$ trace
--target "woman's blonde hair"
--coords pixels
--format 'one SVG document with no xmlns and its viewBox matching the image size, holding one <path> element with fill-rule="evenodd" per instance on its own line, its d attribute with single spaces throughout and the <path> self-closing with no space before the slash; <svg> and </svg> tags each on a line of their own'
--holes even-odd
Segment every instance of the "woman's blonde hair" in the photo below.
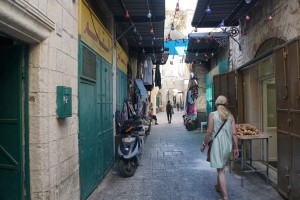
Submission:
<svg viewBox="0 0 300 200">
<path fill-rule="evenodd" d="M 224 96 L 221 95 L 216 99 L 215 104 L 216 108 L 217 106 L 217 110 L 222 121 L 223 120 L 228 119 L 228 118 L 230 114 L 229 110 L 226 107 L 228 103 L 227 100 L 228 99 Z"/>
</svg>

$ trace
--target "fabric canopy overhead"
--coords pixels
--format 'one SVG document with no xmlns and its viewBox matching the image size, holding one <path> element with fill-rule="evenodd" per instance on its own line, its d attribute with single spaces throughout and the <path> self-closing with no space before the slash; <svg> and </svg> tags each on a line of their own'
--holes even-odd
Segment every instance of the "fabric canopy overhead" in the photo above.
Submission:
<svg viewBox="0 0 300 200">
<path fill-rule="evenodd" d="M 188 39 L 181 39 L 179 40 L 175 40 L 165 41 L 164 44 L 165 48 L 169 48 L 169 55 L 184 55 L 185 53 L 184 51 L 186 50 L 188 43 Z"/>
</svg>

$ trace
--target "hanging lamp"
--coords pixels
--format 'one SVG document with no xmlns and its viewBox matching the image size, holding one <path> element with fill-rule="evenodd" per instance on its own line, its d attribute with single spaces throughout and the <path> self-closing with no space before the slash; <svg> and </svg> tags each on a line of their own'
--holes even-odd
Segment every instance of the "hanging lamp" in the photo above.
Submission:
<svg viewBox="0 0 300 200">
<path fill-rule="evenodd" d="M 171 30 L 172 30 L 176 29 L 174 27 L 174 23 L 172 23 L 171 26 Z"/>
<path fill-rule="evenodd" d="M 204 11 L 208 14 L 212 14 L 210 13 L 212 12 L 209 6 L 206 7 L 208 8 Z"/>
<path fill-rule="evenodd" d="M 151 18 L 152 16 L 151 11 L 150 13 L 150 9 L 147 15 L 148 18 Z"/>
<path fill-rule="evenodd" d="M 251 18 L 250 18 L 249 14 L 248 16 L 247 14 L 245 18 L 246 22 L 249 22 Z"/>
<path fill-rule="evenodd" d="M 129 15 L 128 11 L 126 11 L 124 17 L 125 19 L 129 19 L 130 16 Z"/>
<path fill-rule="evenodd" d="M 177 13 L 180 9 L 179 6 L 179 2 L 177 2 L 176 7 L 175 11 L 176 9 Z"/>
<path fill-rule="evenodd" d="M 271 12 L 268 17 L 268 21 L 272 21 L 273 19 L 272 14 L 271 16 Z"/>
</svg>

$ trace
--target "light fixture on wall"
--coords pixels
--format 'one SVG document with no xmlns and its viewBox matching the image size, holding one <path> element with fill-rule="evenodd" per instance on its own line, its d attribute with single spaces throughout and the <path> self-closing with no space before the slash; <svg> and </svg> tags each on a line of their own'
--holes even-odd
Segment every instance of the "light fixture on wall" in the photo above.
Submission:
<svg viewBox="0 0 300 200">
<path fill-rule="evenodd" d="M 248 4 L 251 3 L 251 0 L 246 0 L 244 1 Z"/>
</svg>

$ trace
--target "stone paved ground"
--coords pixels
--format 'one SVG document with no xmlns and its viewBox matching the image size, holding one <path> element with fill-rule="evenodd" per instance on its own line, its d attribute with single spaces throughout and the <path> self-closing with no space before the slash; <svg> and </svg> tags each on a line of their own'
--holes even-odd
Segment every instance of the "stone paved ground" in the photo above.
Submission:
<svg viewBox="0 0 300 200">
<path fill-rule="evenodd" d="M 171 125 L 167 123 L 166 114 L 162 113 L 157 114 L 159 125 L 153 126 L 150 134 L 146 139 L 145 146 L 141 161 L 141 166 L 139 166 L 135 175 L 130 178 L 123 178 L 118 175 L 116 164 L 90 196 L 87 200 L 185 200 L 213 200 L 222 197 L 214 189 L 214 184 L 216 180 L 216 173 L 215 169 L 210 168 L 209 163 L 205 161 L 205 153 L 200 153 L 200 145 L 205 135 L 198 130 L 192 131 L 187 131 L 183 125 L 182 112 L 175 111 Z M 242 189 L 239 171 L 234 169 L 230 175 L 228 168 L 226 170 L 229 199 L 234 200 L 279 200 L 283 199 L 271 185 L 267 186 L 264 180 L 259 175 L 251 173 L 247 174 L 244 180 L 244 186 Z"/>
</svg>

